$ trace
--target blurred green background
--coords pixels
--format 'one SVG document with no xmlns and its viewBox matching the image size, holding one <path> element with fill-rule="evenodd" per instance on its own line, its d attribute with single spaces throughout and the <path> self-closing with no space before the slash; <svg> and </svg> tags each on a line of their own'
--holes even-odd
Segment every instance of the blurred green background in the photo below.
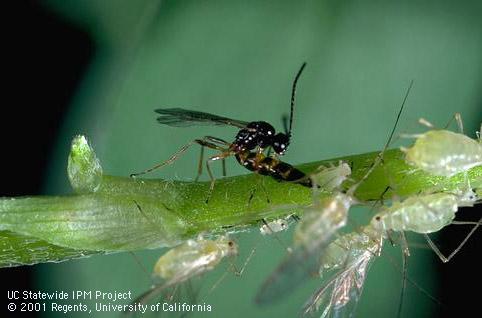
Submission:
<svg viewBox="0 0 482 318">
<path fill-rule="evenodd" d="M 80 133 L 87 135 L 101 160 L 106 173 L 126 176 L 167 158 L 181 146 L 194 138 L 208 134 L 231 140 L 236 133 L 236 129 L 213 127 L 173 128 L 157 125 L 153 109 L 161 107 L 183 107 L 246 120 L 267 120 L 282 130 L 281 115 L 288 112 L 291 82 L 302 62 L 306 61 L 308 65 L 299 83 L 292 144 L 284 160 L 293 164 L 376 150 L 384 144 L 410 80 L 415 82 L 398 130 L 405 132 L 422 131 L 415 121 L 422 116 L 440 126 L 445 125 L 454 112 L 461 112 L 467 133 L 473 137 L 482 116 L 482 5 L 480 1 L 170 1 L 139 0 L 135 1 L 75 1 L 53 0 L 44 2 L 48 8 L 87 31 L 95 39 L 96 51 L 63 123 L 48 173 L 49 178 L 45 186 L 45 193 L 70 193 L 65 170 L 71 138 Z M 264 238 L 254 231 L 235 237 L 242 249 L 240 264 L 257 243 L 256 253 L 241 279 L 231 275 L 203 301 L 213 306 L 213 313 L 193 316 L 228 317 L 295 317 L 306 298 L 320 283 L 314 281 L 274 307 L 258 308 L 252 303 L 256 290 L 282 257 L 284 248 L 271 238 Z M 150 287 L 149 277 L 129 253 L 94 257 L 57 264 L 35 265 L 38 288 L 42 290 L 74 290 L 129 291 L 136 295 Z M 399 249 L 392 249 L 392 253 L 379 259 L 370 271 L 358 311 L 357 317 L 395 317 L 402 275 L 392 263 L 400 264 Z M 413 249 L 409 264 L 410 277 L 435 296 L 439 295 L 436 267 L 439 261 L 430 251 Z M 402 313 L 404 317 L 428 317 L 440 309 L 409 283 Z M 195 176 L 199 149 L 193 149 L 173 165 L 149 176 L 187 180 Z M 137 253 L 148 272 L 163 250 Z M 207 290 L 224 271 L 224 267 L 206 276 L 203 285 Z M 232 160 L 228 160 L 228 175 L 247 173 Z M 92 316 L 117 318 L 116 312 Z M 279 237 L 288 243 L 291 235 L 285 233 Z M 65 317 L 61 314 L 47 313 L 45 317 Z M 84 316 L 69 313 L 69 317 Z"/>
</svg>

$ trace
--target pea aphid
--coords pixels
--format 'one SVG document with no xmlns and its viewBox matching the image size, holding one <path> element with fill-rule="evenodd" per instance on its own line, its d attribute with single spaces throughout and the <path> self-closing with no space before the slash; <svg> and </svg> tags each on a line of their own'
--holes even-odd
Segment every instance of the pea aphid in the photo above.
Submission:
<svg viewBox="0 0 482 318">
<path fill-rule="evenodd" d="M 476 166 L 482 165 L 482 144 L 479 130 L 478 135 L 478 140 L 473 139 L 463 134 L 463 126 L 460 114 L 456 113 L 454 117 L 457 121 L 460 133 L 456 133 L 448 130 L 440 129 L 432 129 L 422 134 L 410 135 L 405 135 L 416 138 L 414 145 L 409 148 L 400 148 L 405 154 L 405 158 L 407 162 L 423 170 L 435 175 L 449 177 L 459 173 L 464 172 Z M 422 118 L 419 122 L 431 128 L 435 127 L 427 121 Z"/>
<path fill-rule="evenodd" d="M 363 228 L 361 232 L 354 232 L 348 233 L 340 237 L 329 244 L 324 253 L 321 260 L 320 273 L 320 277 L 323 277 L 327 271 L 337 270 L 337 272 L 314 293 L 305 304 L 302 310 L 303 314 L 311 314 L 323 307 L 321 317 L 351 317 L 358 301 L 359 301 L 367 274 L 371 264 L 376 257 L 380 255 L 383 242 L 383 238 L 369 225 Z"/>
<path fill-rule="evenodd" d="M 268 222 L 268 221 L 263 220 L 263 224 L 260 228 L 260 233 L 263 235 L 271 235 L 285 230 L 289 228 L 289 224 L 288 220 L 284 218 L 279 218 L 281 219 L 276 219 Z"/>
<path fill-rule="evenodd" d="M 411 231 L 417 233 L 424 234 L 432 248 L 442 261 L 447 262 L 465 243 L 479 225 L 478 223 L 474 228 L 454 252 L 448 257 L 443 256 L 426 234 L 438 231 L 444 227 L 452 224 L 456 213 L 459 207 L 473 206 L 479 198 L 472 189 L 461 190 L 457 193 L 444 193 L 444 192 L 414 196 L 400 202 L 395 202 L 392 206 L 384 208 L 374 216 L 371 222 L 372 226 L 386 237 L 389 230 L 399 232 Z"/>
<path fill-rule="evenodd" d="M 327 191 L 332 191 L 340 188 L 341 184 L 351 175 L 351 169 L 348 163 L 340 160 L 337 165 L 323 166 L 318 167 L 316 173 L 312 173 L 310 176 L 313 185 L 316 185 L 320 187 L 320 189 Z"/>
<path fill-rule="evenodd" d="M 154 267 L 153 276 L 154 280 L 161 280 L 161 283 L 155 285 L 149 290 L 137 298 L 133 303 L 145 303 L 165 290 L 212 270 L 225 258 L 231 256 L 236 256 L 238 253 L 238 247 L 235 242 L 226 237 L 222 236 L 215 240 L 211 240 L 200 238 L 196 240 L 188 240 L 182 244 L 170 250 L 160 257 Z"/>
</svg>

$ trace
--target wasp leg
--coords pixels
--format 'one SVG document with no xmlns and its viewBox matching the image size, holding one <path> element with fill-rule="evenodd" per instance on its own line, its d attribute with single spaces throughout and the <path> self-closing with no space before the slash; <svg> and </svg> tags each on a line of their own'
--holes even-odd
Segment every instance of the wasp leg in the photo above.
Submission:
<svg viewBox="0 0 482 318">
<path fill-rule="evenodd" d="M 226 162 L 224 157 L 222 160 L 222 176 L 225 177 L 226 177 L 227 173 L 226 172 Z"/>
<path fill-rule="evenodd" d="M 225 152 L 222 152 L 221 154 L 211 157 L 210 158 L 206 160 L 206 169 L 211 180 L 210 188 L 209 191 L 208 196 L 205 202 L 208 203 L 213 191 L 215 183 L 215 178 L 212 172 L 210 165 L 211 162 L 218 160 L 223 159 L 232 155 L 232 152 L 224 149 Z M 222 149 L 217 149 L 220 150 Z"/>
<path fill-rule="evenodd" d="M 216 137 L 210 136 L 205 136 L 206 140 L 210 141 L 211 143 L 221 145 L 227 147 L 225 148 L 229 148 L 231 145 L 231 144 L 224 140 Z M 225 158 L 223 158 L 222 161 L 222 176 L 225 177 L 226 177 L 227 173 L 226 172 L 226 165 Z M 202 171 L 202 158 L 199 164 L 200 170 L 198 171 Z"/>
<path fill-rule="evenodd" d="M 170 165 L 175 161 L 183 154 L 187 151 L 188 148 L 195 144 L 199 144 L 202 147 L 206 147 L 217 150 L 225 150 L 225 149 L 211 142 L 207 142 L 214 138 L 210 136 L 206 136 L 201 139 L 197 139 L 188 143 L 182 147 L 169 158 L 169 159 L 141 172 L 137 173 L 132 173 L 129 177 L 137 177 L 137 176 L 149 173 L 166 165 Z"/>
<path fill-rule="evenodd" d="M 204 146 L 201 146 L 200 156 L 198 164 L 198 171 L 197 175 L 194 180 L 196 182 L 197 182 L 202 173 L 203 162 L 204 156 Z"/>
</svg>

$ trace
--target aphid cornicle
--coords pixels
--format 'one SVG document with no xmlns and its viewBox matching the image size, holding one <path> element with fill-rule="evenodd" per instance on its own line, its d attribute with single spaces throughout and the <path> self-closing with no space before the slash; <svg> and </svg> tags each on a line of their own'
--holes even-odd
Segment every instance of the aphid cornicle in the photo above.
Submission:
<svg viewBox="0 0 482 318">
<path fill-rule="evenodd" d="M 409 148 L 402 147 L 401 150 L 406 153 L 405 160 L 409 163 L 434 175 L 449 177 L 459 173 L 464 172 L 476 166 L 482 165 L 482 144 L 480 135 L 480 131 L 478 132 L 479 140 L 473 139 L 463 134 L 463 126 L 460 114 L 454 114 L 459 127 L 460 133 L 456 133 L 448 130 L 432 129 L 422 134 L 408 135 L 410 137 L 415 137 L 416 140 L 413 146 Z M 421 119 L 420 122 L 432 128 L 434 127 L 428 121 Z"/>
</svg>

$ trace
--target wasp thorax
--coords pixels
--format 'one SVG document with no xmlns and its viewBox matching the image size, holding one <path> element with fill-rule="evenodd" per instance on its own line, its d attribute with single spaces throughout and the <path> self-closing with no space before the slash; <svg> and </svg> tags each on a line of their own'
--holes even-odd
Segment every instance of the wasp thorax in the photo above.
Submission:
<svg viewBox="0 0 482 318">
<path fill-rule="evenodd" d="M 243 150 L 252 150 L 256 148 L 256 147 L 265 148 L 273 144 L 272 143 L 273 137 L 275 133 L 275 129 L 270 124 L 266 122 L 261 121 L 259 122 L 252 122 L 247 125 L 246 128 L 241 129 L 236 136 L 234 143 Z"/>
</svg>

